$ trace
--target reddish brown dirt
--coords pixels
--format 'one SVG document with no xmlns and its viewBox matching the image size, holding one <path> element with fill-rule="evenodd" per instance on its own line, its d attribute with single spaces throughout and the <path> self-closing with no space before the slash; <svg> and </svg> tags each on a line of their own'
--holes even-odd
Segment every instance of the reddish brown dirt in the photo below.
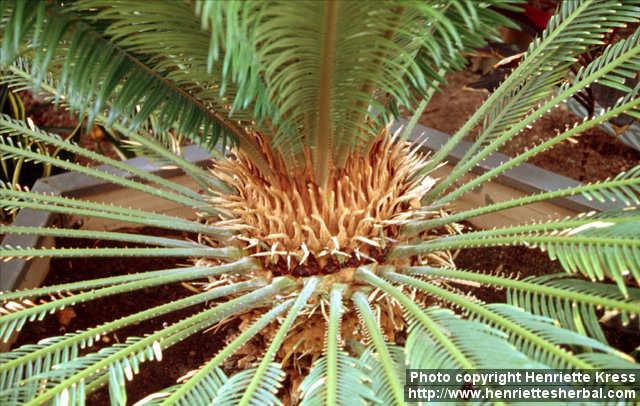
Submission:
<svg viewBox="0 0 640 406">
<path fill-rule="evenodd" d="M 621 172 L 632 168 L 640 163 L 640 152 L 631 148 L 599 129 L 594 128 L 571 140 L 564 141 L 556 146 L 533 157 L 527 162 L 582 182 L 592 182 L 614 176 Z M 477 109 L 488 95 L 487 91 L 472 89 L 467 86 L 480 78 L 478 74 L 466 70 L 447 75 L 448 84 L 439 93 L 434 96 L 421 118 L 420 123 L 449 134 L 455 133 Z M 562 107 L 554 110 L 537 121 L 531 129 L 525 131 L 502 148 L 501 152 L 511 156 L 554 136 L 559 131 L 579 120 L 566 109 Z"/>
<path fill-rule="evenodd" d="M 28 91 L 22 91 L 19 95 L 25 106 L 27 117 L 30 117 L 39 128 L 48 132 L 57 134 L 65 138 L 71 134 L 78 124 L 78 116 L 61 106 L 57 106 L 39 95 L 35 95 Z M 99 126 L 95 125 L 88 129 L 85 121 L 78 129 L 77 132 L 72 139 L 85 149 L 103 154 L 115 159 L 119 159 L 118 155 L 115 150 L 114 146 L 105 133 Z M 76 157 L 75 161 L 85 165 L 92 165 L 96 163 L 83 157 Z"/>
</svg>

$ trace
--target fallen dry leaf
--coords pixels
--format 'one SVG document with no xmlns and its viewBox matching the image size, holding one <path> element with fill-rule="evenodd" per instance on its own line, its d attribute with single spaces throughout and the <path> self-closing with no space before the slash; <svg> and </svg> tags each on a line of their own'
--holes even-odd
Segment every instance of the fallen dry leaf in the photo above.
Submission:
<svg viewBox="0 0 640 406">
<path fill-rule="evenodd" d="M 66 327 L 68 327 L 73 319 L 77 317 L 77 315 L 73 309 L 74 308 L 65 308 L 56 312 L 56 316 L 60 325 Z"/>
</svg>

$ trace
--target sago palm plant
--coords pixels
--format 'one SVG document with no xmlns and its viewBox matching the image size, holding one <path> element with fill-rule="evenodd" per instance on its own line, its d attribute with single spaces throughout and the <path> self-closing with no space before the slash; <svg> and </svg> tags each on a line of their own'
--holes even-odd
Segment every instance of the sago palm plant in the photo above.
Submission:
<svg viewBox="0 0 640 406">
<path fill-rule="evenodd" d="M 37 193 L 8 185 L 0 191 L 0 205 L 11 210 L 26 208 L 121 221 L 191 233 L 191 240 L 128 233 L 57 228 L 2 227 L 4 233 L 100 239 L 142 244 L 126 248 L 35 248 L 1 246 L 0 255 L 6 260 L 37 257 L 183 257 L 188 266 L 2 293 L 0 335 L 5 341 L 27 324 L 68 306 L 164 284 L 187 282 L 201 288 L 186 298 L 160 305 L 84 330 L 49 338 L 0 355 L 0 398 L 3 404 L 83 404 L 88 394 L 107 384 L 112 404 L 126 403 L 125 383 L 150 361 L 162 359 L 162 351 L 229 318 L 243 317 L 238 333 L 212 358 L 172 386 L 143 400 L 150 404 L 274 404 L 282 401 L 306 404 L 403 404 L 404 368 L 638 368 L 632 357 L 608 346 L 599 320 L 604 313 L 628 324 L 640 310 L 640 212 L 640 167 L 605 181 L 512 199 L 464 211 L 456 210 L 456 199 L 547 148 L 622 114 L 640 118 L 640 87 L 627 85 L 640 68 L 640 30 L 610 46 L 575 75 L 570 67 L 613 29 L 640 21 L 640 2 L 627 0 L 575 0 L 563 2 L 541 36 L 531 44 L 520 64 L 442 149 L 428 156 L 406 138 L 446 70 L 460 66 L 459 51 L 480 45 L 507 22 L 495 9 L 516 7 L 508 1 L 191 1 L 80 0 L 68 2 L 1 1 L 1 66 L 10 86 L 36 88 L 99 124 L 117 130 L 150 156 L 183 170 L 197 182 L 198 191 L 141 171 L 4 116 L 0 117 L 2 158 L 21 157 L 92 176 L 197 210 L 197 221 L 141 210 Z M 468 177 L 473 167 L 559 104 L 596 82 L 625 93 L 610 109 L 589 118 L 479 176 Z M 541 249 L 560 262 L 567 273 L 520 279 L 456 268 L 454 254 L 457 249 L 515 245 Z M 627 204 L 624 209 L 503 227 L 470 231 L 458 225 L 469 218 L 573 194 Z M 99 337 L 137 323 L 195 307 L 192 315 L 144 336 L 96 349 Z M 132 176 L 127 178 L 22 148 L 12 136 L 44 143 L 113 167 Z M 256 336 L 266 343 L 250 370 L 222 370 L 224 361 Z M 204 170 L 183 160 L 173 137 L 178 134 L 208 149 L 215 160 Z M 479 132 L 471 148 L 446 176 L 434 176 L 454 146 L 476 128 Z M 471 295 L 474 288 L 507 289 L 508 303 L 485 303 Z M 390 133 L 389 120 L 403 109 L 417 112 L 403 130 Z"/>
</svg>

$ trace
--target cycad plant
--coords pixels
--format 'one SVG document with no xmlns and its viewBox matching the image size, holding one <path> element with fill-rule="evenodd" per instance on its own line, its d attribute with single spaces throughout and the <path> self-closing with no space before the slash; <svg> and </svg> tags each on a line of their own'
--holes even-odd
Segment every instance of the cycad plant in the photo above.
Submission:
<svg viewBox="0 0 640 406">
<path fill-rule="evenodd" d="M 622 114 L 640 118 L 639 86 L 627 86 L 640 68 L 640 30 L 610 46 L 575 75 L 570 67 L 613 29 L 640 21 L 640 2 L 633 0 L 575 0 L 563 2 L 541 37 L 533 42 L 517 68 L 442 149 L 428 156 L 406 138 L 446 70 L 460 66 L 459 50 L 480 45 L 506 22 L 495 9 L 516 7 L 508 1 L 198 1 L 141 2 L 132 0 L 2 1 L 0 61 L 12 87 L 36 87 L 93 121 L 118 131 L 153 157 L 183 170 L 199 184 L 198 191 L 138 170 L 6 117 L 0 117 L 2 158 L 23 157 L 92 176 L 197 210 L 198 221 L 119 206 L 35 193 L 10 185 L 0 190 L 2 207 L 97 217 L 191 233 L 191 240 L 126 233 L 56 228 L 3 227 L 3 233 L 89 238 L 145 244 L 127 248 L 50 248 L 0 247 L 2 258 L 126 256 L 183 257 L 188 266 L 2 293 L 0 335 L 5 341 L 27 324 L 65 307 L 123 293 L 176 282 L 202 282 L 192 295 L 90 328 L 22 346 L 0 356 L 0 398 L 3 404 L 83 404 L 88 394 L 107 384 L 112 404 L 126 403 L 125 381 L 173 345 L 233 317 L 248 320 L 218 354 L 174 385 L 143 400 L 151 404 L 269 404 L 285 402 L 308 404 L 403 404 L 404 368 L 638 368 L 632 357 L 608 346 L 599 320 L 603 314 L 629 324 L 640 310 L 640 213 L 640 167 L 605 181 L 502 201 L 466 211 L 456 210 L 456 199 L 545 149 Z M 611 108 L 568 129 L 478 177 L 467 177 L 474 166 L 559 104 L 596 82 L 625 92 Z M 455 268 L 455 250 L 504 245 L 536 247 L 561 263 L 566 273 L 520 279 Z M 476 216 L 555 198 L 582 194 L 592 200 L 624 202 L 624 209 L 560 219 L 551 217 L 548 222 L 469 231 L 458 224 Z M 95 349 L 100 337 L 128 326 L 202 304 L 192 315 L 142 337 Z M 130 179 L 26 149 L 11 139 L 18 135 L 112 166 L 134 176 Z M 205 170 L 183 160 L 168 134 L 179 134 L 210 150 L 214 160 Z M 221 368 L 234 352 L 258 335 L 266 344 L 252 369 L 231 371 Z M 434 175 L 454 146 L 477 127 L 479 134 L 464 158 L 445 176 Z M 470 294 L 475 289 L 507 289 L 508 303 L 485 303 Z M 417 111 L 404 129 L 390 134 L 389 120 L 403 109 Z"/>
</svg>

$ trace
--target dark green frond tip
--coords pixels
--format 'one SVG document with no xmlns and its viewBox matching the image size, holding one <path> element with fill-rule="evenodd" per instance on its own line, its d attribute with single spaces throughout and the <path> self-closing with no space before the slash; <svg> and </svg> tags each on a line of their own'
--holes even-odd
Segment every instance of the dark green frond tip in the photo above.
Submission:
<svg viewBox="0 0 640 406">
<path fill-rule="evenodd" d="M 16 1 L 14 7 L 7 7 L 6 11 L 11 12 L 11 18 L 4 27 L 20 46 L 10 47 L 7 41 L 0 57 L 0 62 L 6 66 L 20 53 L 28 56 L 32 63 L 31 75 L 35 79 L 34 84 L 37 88 L 51 71 L 57 79 L 57 92 L 65 94 L 65 101 L 82 115 L 86 115 L 91 123 L 99 115 L 107 115 L 109 125 L 115 121 L 134 130 L 153 116 L 161 132 L 173 128 L 197 144 L 213 149 L 218 141 L 228 138 L 237 142 L 228 126 L 224 113 L 216 112 L 179 84 L 173 81 L 169 72 L 164 72 L 137 55 L 111 41 L 107 35 L 97 26 L 92 25 L 86 14 L 40 2 L 24 11 L 27 1 Z"/>
</svg>

